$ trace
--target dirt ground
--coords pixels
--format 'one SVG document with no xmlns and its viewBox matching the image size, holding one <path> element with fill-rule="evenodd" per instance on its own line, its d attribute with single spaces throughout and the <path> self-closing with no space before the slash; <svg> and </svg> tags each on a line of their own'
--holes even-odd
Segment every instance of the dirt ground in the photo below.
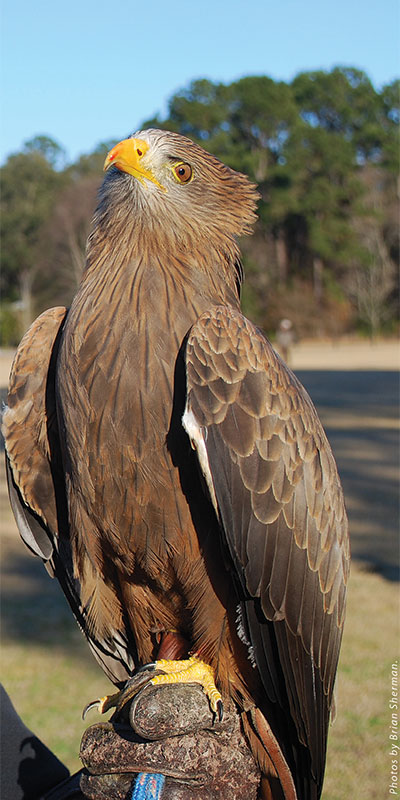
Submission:
<svg viewBox="0 0 400 800">
<path fill-rule="evenodd" d="M 290 359 L 290 367 L 296 371 L 306 369 L 324 370 L 328 369 L 337 370 L 398 370 L 400 366 L 400 343 L 396 340 L 378 340 L 374 342 L 350 338 L 344 338 L 336 341 L 328 340 L 322 341 L 304 340 L 293 347 Z"/>
</svg>

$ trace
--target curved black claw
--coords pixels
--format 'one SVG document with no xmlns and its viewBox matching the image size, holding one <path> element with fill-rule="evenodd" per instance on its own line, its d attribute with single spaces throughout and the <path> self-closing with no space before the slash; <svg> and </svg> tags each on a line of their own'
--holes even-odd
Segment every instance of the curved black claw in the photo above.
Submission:
<svg viewBox="0 0 400 800">
<path fill-rule="evenodd" d="M 217 711 L 218 721 L 221 722 L 222 722 L 224 712 L 223 703 L 221 700 L 218 700 L 217 703 Z"/>
<path fill-rule="evenodd" d="M 91 702 L 84 707 L 82 714 L 82 719 L 85 719 L 87 714 L 91 709 L 96 708 L 98 709 L 99 713 L 104 713 L 112 708 L 116 706 L 119 698 L 120 692 L 118 692 L 111 695 L 107 695 L 103 697 Z"/>
<path fill-rule="evenodd" d="M 82 720 L 85 720 L 88 713 L 90 711 L 94 708 L 99 708 L 100 704 L 100 700 L 96 700 L 91 702 L 87 704 L 84 708 L 82 712 Z"/>
<path fill-rule="evenodd" d="M 87 704 L 83 710 L 81 718 L 85 719 L 89 711 L 95 708 L 102 714 L 112 708 L 116 709 L 116 714 L 119 714 L 125 706 L 140 690 L 145 685 L 151 680 L 153 671 L 158 674 L 156 662 L 152 662 L 144 665 L 136 670 L 134 675 L 128 679 L 122 689 L 114 694 L 97 699 Z"/>
</svg>

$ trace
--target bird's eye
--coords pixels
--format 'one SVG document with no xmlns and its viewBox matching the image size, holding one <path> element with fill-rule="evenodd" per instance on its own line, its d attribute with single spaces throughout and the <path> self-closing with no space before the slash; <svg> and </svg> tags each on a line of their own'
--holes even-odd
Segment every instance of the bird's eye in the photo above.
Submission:
<svg viewBox="0 0 400 800">
<path fill-rule="evenodd" d="M 180 183 L 188 183 L 191 179 L 193 174 L 191 166 L 189 164 L 180 162 L 173 167 L 173 171 L 175 176 Z"/>
</svg>

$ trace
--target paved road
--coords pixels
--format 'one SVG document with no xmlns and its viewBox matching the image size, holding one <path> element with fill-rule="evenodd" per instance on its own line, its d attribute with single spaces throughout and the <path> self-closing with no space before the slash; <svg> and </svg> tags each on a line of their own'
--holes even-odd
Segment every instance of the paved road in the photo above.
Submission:
<svg viewBox="0 0 400 800">
<path fill-rule="evenodd" d="M 349 518 L 353 558 L 370 564 L 371 568 L 381 573 L 389 580 L 398 580 L 399 572 L 399 374 L 391 371 L 316 371 L 298 370 L 296 374 L 309 392 L 318 410 L 334 452 L 343 485 Z"/>
</svg>

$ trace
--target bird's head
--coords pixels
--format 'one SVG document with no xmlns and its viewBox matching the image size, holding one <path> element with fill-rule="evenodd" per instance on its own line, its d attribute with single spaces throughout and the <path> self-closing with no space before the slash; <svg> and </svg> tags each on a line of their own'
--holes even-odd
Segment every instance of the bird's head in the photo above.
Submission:
<svg viewBox="0 0 400 800">
<path fill-rule="evenodd" d="M 136 133 L 116 145 L 107 155 L 104 166 L 106 174 L 100 193 L 98 220 L 110 210 L 114 219 L 125 220 L 125 224 L 139 228 L 144 238 L 153 238 L 159 248 L 168 241 L 175 249 L 177 244 L 185 249 L 197 248 L 200 243 L 208 245 L 211 250 L 218 250 L 226 253 L 236 248 L 235 237 L 249 232 L 256 218 L 255 209 L 258 195 L 255 187 L 246 176 L 231 169 L 186 137 L 164 130 L 150 129 Z"/>
</svg>

